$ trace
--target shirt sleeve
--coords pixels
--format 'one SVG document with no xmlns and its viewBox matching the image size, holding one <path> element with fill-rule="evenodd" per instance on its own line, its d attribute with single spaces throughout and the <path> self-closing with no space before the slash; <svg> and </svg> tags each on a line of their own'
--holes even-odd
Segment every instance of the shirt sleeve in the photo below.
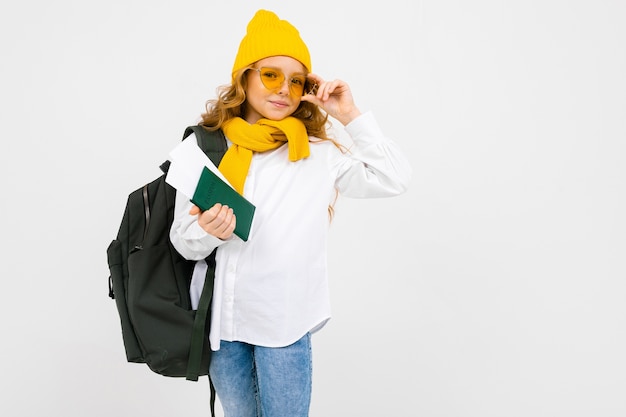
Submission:
<svg viewBox="0 0 626 417">
<path fill-rule="evenodd" d="M 366 112 L 344 127 L 354 142 L 347 153 L 343 154 L 337 166 L 337 177 L 335 184 L 340 193 L 346 197 L 357 198 L 387 197 L 401 194 L 407 190 L 412 174 L 412 169 L 406 157 L 395 142 L 384 135 L 371 112 Z"/>
<path fill-rule="evenodd" d="M 170 231 L 170 240 L 175 249 L 187 260 L 201 260 L 209 256 L 215 248 L 226 242 L 208 233 L 201 228 L 197 221 L 197 215 L 190 215 L 189 212 L 193 205 L 189 200 L 189 198 L 180 193 L 176 193 L 176 197 L 173 222 Z"/>
</svg>

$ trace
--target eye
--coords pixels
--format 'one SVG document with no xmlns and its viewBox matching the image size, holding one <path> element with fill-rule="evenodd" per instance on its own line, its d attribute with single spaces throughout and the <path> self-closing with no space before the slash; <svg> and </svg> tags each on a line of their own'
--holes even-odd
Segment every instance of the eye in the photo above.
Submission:
<svg viewBox="0 0 626 417">
<path fill-rule="evenodd" d="M 269 80 L 275 80 L 279 78 L 280 78 L 278 72 L 268 69 L 262 69 L 260 74 L 261 74 L 262 77 L 265 78 Z"/>
<path fill-rule="evenodd" d="M 303 87 L 306 81 L 305 78 L 301 77 L 295 77 L 291 79 L 291 84 L 292 84 L 296 86 Z"/>
</svg>

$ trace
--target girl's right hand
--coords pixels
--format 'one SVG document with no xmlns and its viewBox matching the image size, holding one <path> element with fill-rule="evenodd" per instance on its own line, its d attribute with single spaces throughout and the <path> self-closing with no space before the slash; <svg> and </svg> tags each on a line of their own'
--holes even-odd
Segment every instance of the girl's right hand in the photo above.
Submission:
<svg viewBox="0 0 626 417">
<path fill-rule="evenodd" d="M 354 101 L 349 85 L 345 82 L 341 80 L 325 81 L 321 76 L 311 73 L 306 76 L 318 86 L 314 95 L 313 93 L 302 96 L 301 100 L 315 104 L 321 108 L 332 117 L 336 119 L 345 126 L 361 114 Z"/>
<path fill-rule="evenodd" d="M 202 213 L 198 207 L 194 205 L 189 212 L 190 215 L 198 215 L 198 223 L 203 230 L 212 235 L 220 239 L 225 240 L 231 237 L 234 231 L 236 223 L 236 218 L 234 214 L 233 209 L 227 206 L 217 203 L 212 207 Z"/>
</svg>

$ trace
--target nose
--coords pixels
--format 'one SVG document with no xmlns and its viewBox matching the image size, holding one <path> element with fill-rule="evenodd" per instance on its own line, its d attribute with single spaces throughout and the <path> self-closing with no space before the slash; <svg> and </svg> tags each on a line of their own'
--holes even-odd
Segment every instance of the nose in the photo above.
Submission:
<svg viewBox="0 0 626 417">
<path fill-rule="evenodd" d="M 279 94 L 288 96 L 290 93 L 289 81 L 290 80 L 286 79 L 281 83 L 279 90 L 278 91 Z"/>
</svg>

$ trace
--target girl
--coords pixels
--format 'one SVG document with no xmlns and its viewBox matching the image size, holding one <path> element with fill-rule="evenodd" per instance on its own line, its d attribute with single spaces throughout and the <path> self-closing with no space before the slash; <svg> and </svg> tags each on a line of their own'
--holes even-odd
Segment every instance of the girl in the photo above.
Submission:
<svg viewBox="0 0 626 417">
<path fill-rule="evenodd" d="M 327 275 L 327 234 L 332 207 L 338 193 L 351 197 L 381 197 L 398 195 L 406 190 L 412 172 L 409 164 L 395 144 L 384 136 L 370 113 L 362 114 L 354 103 L 348 84 L 341 80 L 327 81 L 312 72 L 309 51 L 295 27 L 266 10 L 259 10 L 248 24 L 247 32 L 240 45 L 232 71 L 232 85 L 223 87 L 217 99 L 209 101 L 201 125 L 210 130 L 222 129 L 228 140 L 229 148 L 218 168 L 237 190 L 257 207 L 249 239 L 245 242 L 233 234 L 237 218 L 229 207 L 217 204 L 203 213 L 184 196 L 178 195 L 170 237 L 174 246 L 185 258 L 197 261 L 192 282 L 192 298 L 197 302 L 206 270 L 204 259 L 216 249 L 216 267 L 209 338 L 212 354 L 209 372 L 226 417 L 308 417 L 311 392 L 311 334 L 323 327 L 330 317 Z M 343 149 L 325 134 L 328 115 L 341 122 L 355 143 L 349 151 Z"/>
</svg>

